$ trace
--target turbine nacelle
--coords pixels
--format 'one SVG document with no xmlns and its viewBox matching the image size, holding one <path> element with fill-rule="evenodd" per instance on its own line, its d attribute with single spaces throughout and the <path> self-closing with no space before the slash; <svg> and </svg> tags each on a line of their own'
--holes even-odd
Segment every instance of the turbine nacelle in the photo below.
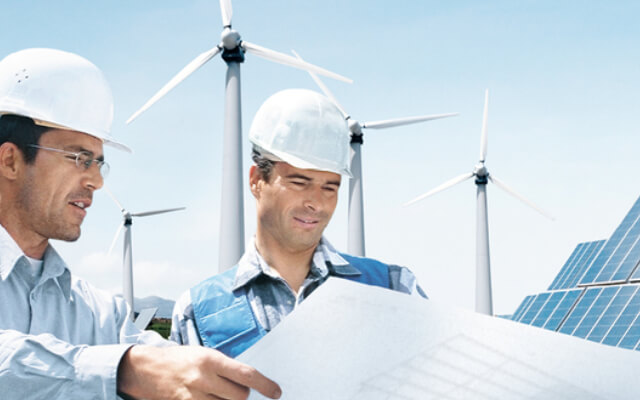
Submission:
<svg viewBox="0 0 640 400">
<path fill-rule="evenodd" d="M 132 225 L 132 215 L 130 212 L 123 210 L 123 213 L 124 225 Z"/>
</svg>

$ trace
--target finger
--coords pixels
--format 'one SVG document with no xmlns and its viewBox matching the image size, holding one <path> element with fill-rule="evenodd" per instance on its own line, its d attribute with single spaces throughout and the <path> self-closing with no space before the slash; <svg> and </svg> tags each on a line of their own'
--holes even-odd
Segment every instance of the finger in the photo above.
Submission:
<svg viewBox="0 0 640 400">
<path fill-rule="evenodd" d="M 250 389 L 244 386 L 219 375 L 220 371 L 212 371 L 209 368 L 202 376 L 197 385 L 203 392 L 207 393 L 208 398 L 231 400 L 246 400 L 250 393 Z"/>
<path fill-rule="evenodd" d="M 220 375 L 230 381 L 255 390 L 267 397 L 273 399 L 279 399 L 282 392 L 278 384 L 266 377 L 254 368 L 230 358 L 225 357 Z"/>
</svg>

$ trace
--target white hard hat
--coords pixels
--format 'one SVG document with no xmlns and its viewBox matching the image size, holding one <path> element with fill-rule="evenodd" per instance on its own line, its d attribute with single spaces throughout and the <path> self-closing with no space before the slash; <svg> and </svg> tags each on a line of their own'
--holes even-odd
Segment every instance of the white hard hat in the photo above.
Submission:
<svg viewBox="0 0 640 400">
<path fill-rule="evenodd" d="M 104 143 L 125 151 L 132 152 L 127 146 L 114 140 L 110 133 L 113 116 L 113 97 L 109 86 L 102 72 L 93 64 L 84 58 L 74 54 L 54 49 L 34 48 L 12 53 L 0 61 L 0 114 L 15 114 L 31 118 L 39 125 L 82 132 L 101 139 Z"/>
<path fill-rule="evenodd" d="M 258 152 L 276 161 L 284 161 L 297 168 L 327 171 L 350 176 L 350 133 L 344 117 L 335 104 L 325 96 L 313 91 L 302 89 L 287 89 L 274 94 L 263 103 L 254 117 L 250 131 L 249 138 Z"/>
</svg>

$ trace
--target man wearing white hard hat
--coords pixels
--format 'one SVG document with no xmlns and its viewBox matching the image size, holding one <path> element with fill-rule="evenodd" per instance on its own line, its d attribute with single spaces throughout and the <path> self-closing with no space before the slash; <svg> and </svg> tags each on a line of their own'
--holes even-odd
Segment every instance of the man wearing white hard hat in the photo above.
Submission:
<svg viewBox="0 0 640 400">
<path fill-rule="evenodd" d="M 71 275 L 69 268 L 49 243 L 50 238 L 74 242 L 80 235 L 80 227 L 93 199 L 93 193 L 102 187 L 108 168 L 103 155 L 103 143 L 124 150 L 129 150 L 110 136 L 113 108 L 111 91 L 101 71 L 87 60 L 74 54 L 52 49 L 27 49 L 9 55 L 0 62 L 0 386 L 2 399 L 117 399 L 118 395 L 145 399 L 206 398 L 246 399 L 251 387 L 272 398 L 278 398 L 280 391 L 279 387 L 254 369 L 210 349 L 176 346 L 155 333 L 138 330 L 128 318 L 127 305 L 123 298 L 112 296 Z"/>
<path fill-rule="evenodd" d="M 257 219 L 256 235 L 238 264 L 230 270 L 206 280 L 181 296 L 174 309 L 171 338 L 179 343 L 198 344 L 217 349 L 234 358 L 266 335 L 302 301 L 331 276 L 426 297 L 416 282 L 415 276 L 406 268 L 387 264 L 371 259 L 355 257 L 337 252 L 322 234 L 335 209 L 342 175 L 349 175 L 350 148 L 348 127 L 340 111 L 329 99 L 313 91 L 298 89 L 290 89 L 276 93 L 261 106 L 254 119 L 250 132 L 254 164 L 250 171 L 250 189 L 256 199 Z"/>
</svg>

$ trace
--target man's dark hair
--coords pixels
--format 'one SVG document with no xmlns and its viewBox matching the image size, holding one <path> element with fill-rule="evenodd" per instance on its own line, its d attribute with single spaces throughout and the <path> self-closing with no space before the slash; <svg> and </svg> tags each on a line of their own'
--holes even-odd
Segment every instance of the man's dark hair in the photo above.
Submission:
<svg viewBox="0 0 640 400">
<path fill-rule="evenodd" d="M 38 149 L 28 146 L 31 144 L 38 144 L 40 138 L 43 133 L 51 128 L 36 125 L 31 118 L 10 114 L 0 115 L 0 145 L 9 142 L 15 144 L 23 154 L 25 158 L 25 162 L 29 164 L 34 162 Z"/>
<path fill-rule="evenodd" d="M 258 169 L 260 173 L 263 180 L 269 182 L 274 165 L 274 161 L 270 160 L 265 157 L 254 147 L 252 150 L 252 158 Z"/>
</svg>

